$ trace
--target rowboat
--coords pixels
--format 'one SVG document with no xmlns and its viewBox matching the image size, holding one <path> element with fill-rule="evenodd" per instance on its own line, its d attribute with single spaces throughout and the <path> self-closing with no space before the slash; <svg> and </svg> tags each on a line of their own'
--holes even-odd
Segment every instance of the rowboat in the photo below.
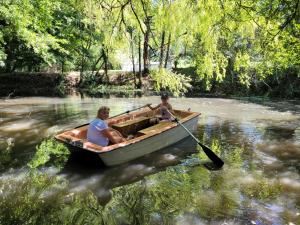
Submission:
<svg viewBox="0 0 300 225">
<path fill-rule="evenodd" d="M 113 144 L 103 147 L 87 141 L 86 137 L 89 124 L 85 124 L 70 130 L 65 131 L 55 135 L 55 139 L 67 145 L 71 151 L 88 151 L 97 154 L 101 159 L 105 165 L 110 166 L 117 165 L 137 158 L 174 144 L 188 136 L 190 134 L 177 123 L 179 122 L 171 121 L 160 121 L 159 123 L 153 124 L 154 118 L 159 118 L 159 112 L 145 108 L 141 109 L 141 110 L 127 114 L 120 115 L 106 120 L 109 126 L 119 131 L 124 137 L 133 136 L 133 138 L 117 144 Z M 182 124 L 190 131 L 196 130 L 200 113 L 182 110 L 172 110 L 181 124 Z"/>
</svg>

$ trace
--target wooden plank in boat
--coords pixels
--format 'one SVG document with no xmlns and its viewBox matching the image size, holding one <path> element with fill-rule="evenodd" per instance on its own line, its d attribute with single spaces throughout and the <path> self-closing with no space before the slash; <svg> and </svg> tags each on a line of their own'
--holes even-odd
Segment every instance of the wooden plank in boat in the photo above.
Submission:
<svg viewBox="0 0 300 225">
<path fill-rule="evenodd" d="M 130 126 L 130 125 L 138 123 L 142 121 L 149 120 L 149 118 L 147 117 L 139 117 L 137 118 L 123 122 L 116 124 L 111 125 L 114 127 L 115 127 L 122 128 L 120 127 Z"/>
<path fill-rule="evenodd" d="M 145 134 L 158 133 L 162 130 L 167 127 L 170 127 L 174 125 L 176 123 L 172 122 L 167 122 L 167 121 L 165 122 L 161 122 L 155 125 L 144 129 L 139 131 L 140 134 Z"/>
<path fill-rule="evenodd" d="M 113 124 L 112 127 L 120 132 L 125 136 L 130 135 L 128 134 L 136 133 L 137 131 L 146 127 L 149 125 L 149 119 L 151 118 L 145 117 L 140 117 L 120 123 L 116 124 Z"/>
</svg>

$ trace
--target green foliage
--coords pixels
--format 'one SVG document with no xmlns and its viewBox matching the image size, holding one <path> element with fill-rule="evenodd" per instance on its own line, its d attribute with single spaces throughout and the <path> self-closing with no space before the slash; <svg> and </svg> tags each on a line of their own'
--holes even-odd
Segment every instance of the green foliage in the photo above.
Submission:
<svg viewBox="0 0 300 225">
<path fill-rule="evenodd" d="M 35 63 L 39 64 L 43 62 L 49 65 L 55 62 L 55 56 L 52 51 L 57 51 L 58 53 L 65 54 L 66 50 L 61 46 L 66 43 L 65 39 L 57 37 L 48 32 L 52 27 L 51 21 L 55 19 L 53 13 L 60 8 L 59 2 L 58 1 L 53 4 L 49 0 L 31 1 L 12 1 L 4 0 L 0 7 L 0 11 L 2 24 L 0 25 L 2 32 L 2 37 L 3 41 L 1 47 L 4 46 L 4 53 L 6 57 L 4 61 L 5 65 L 7 71 L 11 71 L 18 67 L 22 68 L 25 66 L 34 67 L 39 65 L 34 65 Z"/>
<path fill-rule="evenodd" d="M 58 224 L 60 219 L 56 215 L 61 212 L 60 206 L 63 202 L 63 197 L 66 193 L 64 189 L 66 184 L 63 181 L 56 177 L 48 177 L 50 176 L 35 173 L 31 173 L 27 178 L 16 179 L 12 177 L 10 178 L 0 180 L 0 188 L 1 192 L 5 190 L 5 194 L 0 194 L 0 223 L 4 225 L 15 224 Z"/>
<path fill-rule="evenodd" d="M 157 70 L 151 71 L 150 77 L 155 81 L 154 87 L 156 91 L 159 91 L 163 89 L 167 89 L 168 90 L 176 96 L 180 95 L 179 94 L 187 92 L 189 87 L 191 87 L 190 83 L 191 79 L 190 78 L 183 75 L 182 74 L 174 73 L 166 69 L 161 69 Z"/>
<path fill-rule="evenodd" d="M 57 176 L 53 176 L 46 174 L 41 174 L 35 171 L 30 172 L 32 173 L 24 174 L 16 179 L 13 177 L 9 177 L 0 180 L 0 191 L 6 193 L 0 195 L 0 222 L 2 225 L 21 224 L 46 224 L 44 225 L 56 224 L 115 224 L 114 214 L 112 213 L 112 209 L 108 207 L 104 208 L 99 202 L 96 196 L 92 193 L 88 191 L 84 191 L 80 193 L 73 193 L 68 191 L 68 183 L 64 179 Z"/>
<path fill-rule="evenodd" d="M 197 212 L 202 217 L 206 219 L 215 218 L 223 218 L 227 216 L 225 215 L 235 214 L 236 208 L 238 204 L 238 197 L 237 193 L 227 191 L 223 191 L 215 195 L 210 192 L 204 192 L 200 194 L 194 199 L 195 203 Z"/>
<path fill-rule="evenodd" d="M 232 149 L 230 153 L 227 155 L 226 159 L 231 166 L 236 167 L 242 167 L 243 165 L 243 157 L 242 159 L 243 149 L 241 148 L 234 148 L 236 149 Z"/>
<path fill-rule="evenodd" d="M 235 163 L 239 164 L 241 150 L 237 148 L 232 155 L 230 165 L 218 171 L 210 171 L 202 166 L 191 166 L 177 165 L 152 175 L 147 176 L 136 182 L 113 188 L 112 192 L 104 187 L 104 191 L 109 192 L 109 201 L 105 201 L 89 190 L 83 190 L 79 192 L 73 192 L 69 187 L 67 180 L 61 177 L 38 172 L 34 170 L 16 177 L 5 176 L 0 179 L 0 220 L 1 224 L 70 224 L 173 224 L 178 223 L 178 218 L 189 213 L 199 215 L 204 222 L 223 219 L 228 220 L 235 219 L 242 213 L 238 210 L 244 208 L 248 198 L 267 200 L 276 199 L 282 190 L 278 182 L 270 180 L 262 176 L 255 176 L 250 181 L 242 179 L 246 173 L 243 169 L 231 165 Z M 213 141 L 214 150 L 220 149 L 220 143 Z"/>
<path fill-rule="evenodd" d="M 206 0 L 196 1 L 183 0 L 179 1 L 129 1 L 121 0 L 113 3 L 109 0 L 97 1 L 93 0 L 81 2 L 74 0 L 63 1 L 59 0 L 34 0 L 18 1 L 2 0 L 0 8 L 0 71 L 10 72 L 17 71 L 36 71 L 52 69 L 63 71 L 74 70 L 80 71 L 82 80 L 84 72 L 105 69 L 105 74 L 101 76 L 101 80 L 106 79 L 106 70 L 110 69 L 119 68 L 124 58 L 138 60 L 138 48 L 145 49 L 150 48 L 149 54 L 151 59 L 165 61 L 168 50 L 168 59 L 180 67 L 194 67 L 202 86 L 208 91 L 212 91 L 217 88 L 222 89 L 222 84 L 233 92 L 247 92 L 253 90 L 262 95 L 269 92 L 290 97 L 297 96 L 300 92 L 299 88 L 300 66 L 299 56 L 300 52 L 299 29 L 299 1 L 258 1 L 250 0 L 237 2 L 233 0 L 223 1 Z M 151 76 L 156 82 L 155 89 L 168 88 L 177 95 L 187 90 L 187 79 L 179 75 L 173 76 L 171 72 L 161 70 L 153 72 Z M 164 75 L 168 84 L 163 84 L 162 79 Z M 143 42 L 147 46 L 141 46 Z M 281 89 L 286 90 L 283 94 Z"/>
<path fill-rule="evenodd" d="M 57 94 L 55 95 L 61 96 L 65 96 L 68 92 L 68 83 L 66 79 L 65 75 L 61 74 L 59 76 L 59 80 L 57 85 L 55 86 L 54 91 Z"/>
<path fill-rule="evenodd" d="M 83 87 L 89 87 L 91 88 L 96 86 L 100 84 L 102 82 L 101 78 L 102 80 L 101 76 L 97 76 L 91 73 L 83 73 L 81 83 L 80 85 Z"/>
<path fill-rule="evenodd" d="M 53 157 L 53 165 L 54 165 L 59 168 L 63 166 L 63 165 L 67 160 L 70 153 L 68 149 L 63 144 L 59 143 L 53 139 L 46 139 L 38 146 L 36 148 L 37 151 L 32 159 L 28 164 L 29 167 L 33 169 L 46 164 L 46 163 L 50 161 L 51 157 Z"/>
<path fill-rule="evenodd" d="M 256 176 L 255 178 L 252 182 L 244 183 L 242 186 L 242 192 L 249 197 L 264 200 L 269 200 L 273 198 L 276 198 L 278 195 L 282 190 L 281 185 L 277 182 L 272 182 L 260 176 Z"/>
<path fill-rule="evenodd" d="M 57 95 L 61 96 L 65 96 L 67 92 L 67 84 L 65 80 L 63 80 L 60 82 L 59 83 L 55 88 L 54 91 L 55 91 Z"/>
<path fill-rule="evenodd" d="M 0 170 L 5 169 L 7 165 L 11 163 L 12 157 L 12 149 L 14 145 L 14 140 L 13 138 L 9 138 L 5 140 L 1 140 L 0 138 L 0 152 L 1 150 L 0 159 Z"/>
<path fill-rule="evenodd" d="M 135 88 L 131 85 L 114 86 L 102 85 L 98 85 L 96 86 L 91 86 L 87 88 L 89 89 L 84 89 L 89 95 L 94 96 L 105 94 L 118 94 L 133 95 L 137 92 L 138 92 L 142 91 L 138 89 L 133 89 Z"/>
</svg>

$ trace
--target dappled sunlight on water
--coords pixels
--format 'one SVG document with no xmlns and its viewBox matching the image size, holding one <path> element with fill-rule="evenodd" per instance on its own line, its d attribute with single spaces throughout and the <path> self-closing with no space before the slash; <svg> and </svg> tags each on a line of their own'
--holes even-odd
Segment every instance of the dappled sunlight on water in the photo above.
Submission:
<svg viewBox="0 0 300 225">
<path fill-rule="evenodd" d="M 127 110 L 139 107 L 148 103 L 159 103 L 159 97 L 126 98 L 116 98 L 104 99 L 73 96 L 66 98 L 28 98 L 0 100 L 0 169 L 2 173 L 0 177 L 0 215 L 4 215 L 4 224 L 17 223 L 21 224 L 29 220 L 43 222 L 43 224 L 59 224 L 63 221 L 71 221 L 76 224 L 208 224 L 300 224 L 300 121 L 299 102 L 268 102 L 250 103 L 245 100 L 202 98 L 178 98 L 170 100 L 174 108 L 191 109 L 202 113 L 196 134 L 202 143 L 208 146 L 224 160 L 225 164 L 223 170 L 211 171 L 207 169 L 206 164 L 209 160 L 192 138 L 188 138 L 175 145 L 125 164 L 109 168 L 103 166 L 99 158 L 90 155 L 74 154 L 69 155 L 69 150 L 50 139 L 55 133 L 87 122 L 93 119 L 99 106 L 104 105 L 111 107 L 111 115 L 115 115 Z"/>
</svg>

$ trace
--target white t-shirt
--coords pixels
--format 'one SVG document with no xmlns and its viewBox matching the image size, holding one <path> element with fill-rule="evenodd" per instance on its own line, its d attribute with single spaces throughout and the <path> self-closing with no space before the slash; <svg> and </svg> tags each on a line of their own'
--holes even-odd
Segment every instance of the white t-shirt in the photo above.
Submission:
<svg viewBox="0 0 300 225">
<path fill-rule="evenodd" d="M 109 139 L 103 136 L 102 131 L 108 128 L 108 126 L 106 122 L 100 119 L 97 118 L 93 120 L 89 125 L 87 133 L 87 139 L 88 141 L 101 146 L 107 146 L 109 142 Z"/>
</svg>

